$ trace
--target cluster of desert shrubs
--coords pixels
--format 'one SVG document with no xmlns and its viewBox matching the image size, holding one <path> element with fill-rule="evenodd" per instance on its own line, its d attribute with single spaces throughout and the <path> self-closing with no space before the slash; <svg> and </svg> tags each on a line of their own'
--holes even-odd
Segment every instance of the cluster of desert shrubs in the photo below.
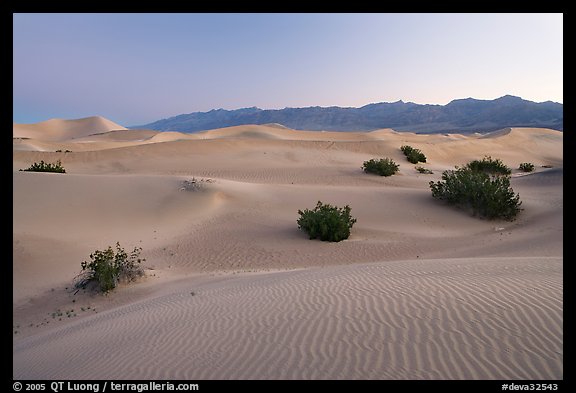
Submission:
<svg viewBox="0 0 576 393">
<path fill-rule="evenodd" d="M 418 162 L 422 162 L 425 163 L 426 161 L 426 157 L 423 152 L 419 149 L 414 148 L 408 145 L 404 145 L 400 147 L 400 148 L 403 153 L 407 158 L 407 159 L 410 163 L 417 164 Z"/>
<path fill-rule="evenodd" d="M 20 171 L 46 172 L 64 173 L 66 172 L 62 165 L 60 160 L 57 160 L 56 163 L 47 163 L 42 160 L 41 159 L 40 163 L 33 163 L 29 168 L 25 169 L 20 169 Z"/>
<path fill-rule="evenodd" d="M 471 210 L 472 214 L 483 218 L 513 220 L 522 209 L 520 198 L 510 186 L 510 179 L 511 169 L 500 160 L 486 155 L 483 159 L 471 161 L 461 168 L 457 167 L 453 170 L 444 171 L 441 180 L 436 182 L 430 180 L 429 185 L 432 192 L 432 197 L 464 209 Z M 347 205 L 342 209 L 319 201 L 313 210 L 299 210 L 300 217 L 297 221 L 299 228 L 307 233 L 310 239 L 317 239 L 328 241 L 337 242 L 348 238 L 352 227 L 357 220 L 350 215 L 351 208 Z M 362 168 L 365 172 L 374 173 L 383 176 L 390 176 L 396 173 L 399 167 L 391 158 L 365 160 Z M 420 160 L 425 163 L 426 158 L 420 156 L 421 152 L 408 146 L 402 146 L 403 151 L 409 159 Z M 420 173 L 433 173 L 422 167 L 416 167 Z M 521 169 L 530 171 L 530 165 L 521 164 Z"/>
<path fill-rule="evenodd" d="M 498 159 L 494 160 L 488 156 L 481 160 L 474 160 L 462 167 L 452 170 L 444 171 L 442 175 L 442 181 L 434 182 L 429 182 L 433 197 L 464 209 L 470 209 L 474 215 L 490 219 L 502 218 L 508 220 L 513 220 L 522 209 L 519 194 L 515 194 L 510 185 L 510 176 L 511 170 Z"/>
</svg>

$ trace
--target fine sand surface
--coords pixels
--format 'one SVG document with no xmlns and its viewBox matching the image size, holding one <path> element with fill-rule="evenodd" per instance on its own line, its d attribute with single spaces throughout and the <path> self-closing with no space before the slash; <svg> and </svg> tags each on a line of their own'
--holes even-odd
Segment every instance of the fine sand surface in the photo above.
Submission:
<svg viewBox="0 0 576 393">
<path fill-rule="evenodd" d="M 554 130 L 514 128 L 483 135 L 438 134 L 422 135 L 384 130 L 362 133 L 294 131 L 277 125 L 231 127 L 194 134 L 126 129 L 104 118 L 69 120 L 52 120 L 34 125 L 13 125 L 13 379 L 563 379 L 563 133 Z M 483 220 L 432 199 L 428 182 L 440 180 L 443 171 L 487 155 L 500 159 L 513 170 L 511 185 L 520 196 L 523 210 L 515 221 Z M 117 241 L 128 251 L 141 246 L 147 275 L 137 283 L 123 284 L 108 296 L 72 290 L 73 280 L 92 251 L 114 246 Z M 349 239 L 336 244 L 310 240 L 297 227 L 298 209 L 313 208 L 318 200 L 340 206 L 349 205 L 357 221 Z M 388 156 L 400 164 L 400 173 L 388 178 L 363 173 L 360 167 L 365 160 Z M 419 174 L 398 149 L 405 143 L 424 151 L 433 175 Z M 19 172 L 38 161 L 61 161 L 67 174 Z M 532 162 L 537 169 L 528 175 L 516 169 L 521 162 Z"/>
</svg>

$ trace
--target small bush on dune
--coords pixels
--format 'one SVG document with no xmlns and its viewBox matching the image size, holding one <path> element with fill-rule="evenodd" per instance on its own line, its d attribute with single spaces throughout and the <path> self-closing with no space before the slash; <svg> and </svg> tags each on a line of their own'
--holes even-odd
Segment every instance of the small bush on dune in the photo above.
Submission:
<svg viewBox="0 0 576 393">
<path fill-rule="evenodd" d="M 450 204 L 463 208 L 468 208 L 472 210 L 472 214 L 491 219 L 499 218 L 511 220 L 519 213 L 521 202 L 510 186 L 510 175 L 489 174 L 483 171 L 473 170 L 468 166 L 456 170 L 444 171 L 442 175 L 442 181 L 429 183 L 434 198 L 443 200 Z"/>
<path fill-rule="evenodd" d="M 390 176 L 398 172 L 399 165 L 398 165 L 390 158 L 379 159 L 380 160 L 372 159 L 364 162 L 362 168 L 365 172 L 377 174 L 381 176 Z"/>
<path fill-rule="evenodd" d="M 127 282 L 132 281 L 138 277 L 142 276 L 144 272 L 140 264 L 146 260 L 140 258 L 141 248 L 135 247 L 129 256 L 117 241 L 116 246 L 116 252 L 109 246 L 105 251 L 97 250 L 90 255 L 91 262 L 85 261 L 81 263 L 82 269 L 82 273 L 77 277 L 77 281 L 74 287 L 83 289 L 92 282 L 95 282 L 100 290 L 105 293 L 115 288 L 119 282 L 123 281 Z"/>
<path fill-rule="evenodd" d="M 418 166 L 414 168 L 420 173 L 427 174 L 434 174 L 432 173 L 434 172 L 429 169 L 425 168 L 421 166 Z"/>
<path fill-rule="evenodd" d="M 403 152 L 405 156 L 409 155 L 414 149 L 414 148 L 408 145 L 404 145 L 400 147 L 401 151 Z"/>
<path fill-rule="evenodd" d="M 414 164 L 416 164 L 419 162 L 426 162 L 426 157 L 420 149 L 416 149 L 412 147 L 407 145 L 403 145 L 400 149 L 404 154 L 407 158 L 408 161 Z"/>
<path fill-rule="evenodd" d="M 535 168 L 534 164 L 526 162 L 519 164 L 519 169 L 525 172 L 532 172 Z"/>
<path fill-rule="evenodd" d="M 65 173 L 65 169 L 61 166 L 61 161 L 59 160 L 58 159 L 56 163 L 47 163 L 42 160 L 41 159 L 40 163 L 33 163 L 29 168 L 25 169 L 20 169 L 20 171 L 46 172 Z"/>
<path fill-rule="evenodd" d="M 351 228 L 357 220 L 350 215 L 351 208 L 347 205 L 343 208 L 339 208 L 328 204 L 324 204 L 319 200 L 316 206 L 313 210 L 305 209 L 304 211 L 298 210 L 300 217 L 297 221 L 299 229 L 303 230 L 308 234 L 310 239 L 314 239 L 318 238 L 323 241 L 338 242 L 349 237 Z"/>
<path fill-rule="evenodd" d="M 499 159 L 493 159 L 489 156 L 485 156 L 482 160 L 475 160 L 468 163 L 466 167 L 473 171 L 484 172 L 490 174 L 498 174 L 507 175 L 511 174 L 511 169 L 507 166 Z"/>
</svg>

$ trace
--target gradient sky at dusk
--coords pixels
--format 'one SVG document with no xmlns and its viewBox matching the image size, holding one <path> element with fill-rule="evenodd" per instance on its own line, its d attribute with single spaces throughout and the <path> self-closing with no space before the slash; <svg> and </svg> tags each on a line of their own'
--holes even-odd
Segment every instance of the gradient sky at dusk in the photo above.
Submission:
<svg viewBox="0 0 576 393">
<path fill-rule="evenodd" d="M 180 114 L 221 108 L 232 109 L 255 106 L 264 109 L 280 109 L 286 107 L 329 106 L 357 107 L 376 102 L 410 101 L 421 104 L 444 104 L 459 98 L 493 99 L 509 94 L 538 102 L 548 100 L 563 103 L 563 14 L 182 14 L 13 14 L 13 122 L 32 123 L 55 118 L 71 119 L 99 115 L 125 126 L 139 125 Z"/>
</svg>

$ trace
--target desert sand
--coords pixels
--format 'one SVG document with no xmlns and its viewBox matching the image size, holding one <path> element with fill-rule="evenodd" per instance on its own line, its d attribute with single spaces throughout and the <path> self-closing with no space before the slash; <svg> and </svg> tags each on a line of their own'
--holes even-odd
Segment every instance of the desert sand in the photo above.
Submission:
<svg viewBox="0 0 576 393">
<path fill-rule="evenodd" d="M 455 379 L 558 380 L 563 378 L 563 133 L 547 129 L 511 128 L 488 134 L 417 134 L 386 129 L 370 132 L 319 132 L 290 130 L 279 125 L 241 126 L 190 134 L 127 129 L 102 117 L 55 121 L 13 126 L 13 379 Z M 428 182 L 440 180 L 443 171 L 487 155 L 500 159 L 513 170 L 511 186 L 520 196 L 523 210 L 514 221 L 480 219 L 432 198 Z M 118 243 L 128 251 L 141 246 L 146 276 L 135 283 L 123 284 L 108 295 L 73 290 L 73 281 L 92 252 Z M 349 205 L 357 221 L 348 240 L 334 244 L 310 239 L 297 228 L 298 209 L 313 208 L 318 200 L 338 206 Z M 401 165 L 399 173 L 388 178 L 367 174 L 360 169 L 364 160 L 389 156 Z M 399 149 L 404 143 L 424 151 L 431 174 L 420 174 Z M 38 161 L 61 161 L 67 174 L 19 172 Z M 536 171 L 526 174 L 517 169 L 521 162 L 533 162 Z"/>
</svg>

